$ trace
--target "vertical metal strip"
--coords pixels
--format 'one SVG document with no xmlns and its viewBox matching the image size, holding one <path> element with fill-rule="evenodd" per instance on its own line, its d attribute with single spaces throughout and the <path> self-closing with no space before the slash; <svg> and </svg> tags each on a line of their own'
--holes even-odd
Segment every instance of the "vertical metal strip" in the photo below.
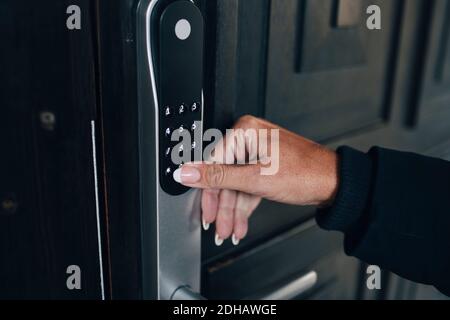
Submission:
<svg viewBox="0 0 450 320">
<path fill-rule="evenodd" d="M 98 181 L 97 169 L 96 150 L 95 120 L 92 120 L 91 123 L 92 147 L 94 175 L 95 191 L 96 216 L 97 226 L 98 251 L 99 264 L 100 274 L 100 284 L 101 288 L 102 300 L 105 300 L 104 284 L 103 271 L 102 255 L 101 232 L 100 219 L 99 204 Z"/>
</svg>

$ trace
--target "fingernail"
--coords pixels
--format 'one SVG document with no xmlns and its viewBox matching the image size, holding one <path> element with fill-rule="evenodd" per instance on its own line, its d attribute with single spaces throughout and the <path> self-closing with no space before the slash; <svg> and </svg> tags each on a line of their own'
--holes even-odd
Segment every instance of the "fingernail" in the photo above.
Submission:
<svg viewBox="0 0 450 320">
<path fill-rule="evenodd" d="M 234 233 L 232 236 L 232 242 L 234 246 L 235 246 L 239 245 L 240 239 L 237 239 Z"/>
<path fill-rule="evenodd" d="M 191 184 L 196 183 L 200 180 L 201 176 L 199 170 L 193 167 L 183 166 L 182 168 L 178 168 L 173 174 L 173 177 L 176 182 L 186 184 Z"/>
<path fill-rule="evenodd" d="M 216 246 L 221 246 L 223 243 L 223 239 L 220 238 L 218 234 L 216 234 L 215 237 L 215 242 Z"/>
<path fill-rule="evenodd" d="M 208 223 L 204 220 L 202 222 L 203 228 L 205 231 L 209 230 L 210 224 Z"/>
</svg>

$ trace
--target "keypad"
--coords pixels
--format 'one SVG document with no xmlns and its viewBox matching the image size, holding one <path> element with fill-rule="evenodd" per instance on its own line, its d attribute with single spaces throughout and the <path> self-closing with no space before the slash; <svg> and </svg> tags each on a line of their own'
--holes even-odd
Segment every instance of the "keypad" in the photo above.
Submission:
<svg viewBox="0 0 450 320">
<path fill-rule="evenodd" d="M 201 144 L 201 141 L 196 141 L 196 139 L 201 139 L 202 134 L 196 133 L 201 127 L 201 104 L 197 102 L 185 103 L 184 102 L 173 106 L 165 106 L 161 112 L 161 121 L 162 139 L 160 147 L 164 155 L 161 159 L 162 162 L 160 166 L 162 171 L 161 179 L 165 179 L 164 185 L 171 186 L 174 188 L 181 186 L 173 180 L 173 172 L 184 164 L 187 156 L 187 161 L 192 162 L 201 159 L 196 159 L 196 152 Z M 172 141 L 172 135 L 175 133 L 179 134 L 173 138 L 190 136 L 190 143 L 182 143 L 182 138 L 178 141 Z M 180 159 L 174 162 L 173 155 L 177 155 Z"/>
<path fill-rule="evenodd" d="M 158 19 L 152 19 L 156 36 L 151 50 L 155 51 L 154 59 L 156 84 L 158 91 L 159 138 L 158 142 L 159 150 L 159 183 L 162 190 L 168 194 L 175 196 L 181 195 L 188 192 L 189 188 L 178 183 L 173 178 L 173 173 L 183 163 L 201 160 L 202 146 L 202 127 L 201 123 L 204 110 L 203 100 L 204 80 L 204 22 L 200 10 L 190 1 L 158 1 L 161 14 Z M 182 19 L 187 20 L 191 29 L 188 37 L 182 39 L 173 33 L 177 23 Z M 172 141 L 172 137 L 178 140 L 181 132 L 182 141 Z M 194 143 L 195 148 L 192 148 L 193 139 L 199 139 Z M 183 150 L 180 150 L 180 143 L 184 143 Z M 187 136 L 191 137 L 191 141 L 186 141 Z M 197 120 L 199 124 L 194 125 Z"/>
</svg>

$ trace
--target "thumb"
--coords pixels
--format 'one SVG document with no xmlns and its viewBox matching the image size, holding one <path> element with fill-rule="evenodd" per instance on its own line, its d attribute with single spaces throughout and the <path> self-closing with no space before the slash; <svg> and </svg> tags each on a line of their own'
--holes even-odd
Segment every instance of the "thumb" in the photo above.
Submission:
<svg viewBox="0 0 450 320">
<path fill-rule="evenodd" d="M 260 173 L 260 165 L 236 165 L 214 164 L 186 164 L 174 172 L 173 177 L 177 182 L 189 187 L 204 189 L 224 189 L 240 191 L 253 194 L 257 191 L 255 187 L 263 185 L 262 181 L 263 177 Z"/>
</svg>

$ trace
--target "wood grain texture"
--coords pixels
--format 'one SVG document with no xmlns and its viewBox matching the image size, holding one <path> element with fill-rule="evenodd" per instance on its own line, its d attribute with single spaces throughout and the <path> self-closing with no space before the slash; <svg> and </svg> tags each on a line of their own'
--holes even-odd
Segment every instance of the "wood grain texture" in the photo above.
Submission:
<svg viewBox="0 0 450 320">
<path fill-rule="evenodd" d="M 79 299 L 101 299 L 95 202 L 91 131 L 91 124 L 96 106 L 92 38 L 89 16 L 91 8 L 88 0 L 71 1 L 44 1 L 33 4 L 15 1 L 3 1 L 0 5 L 0 20 L 2 36 L 2 49 L 0 53 L 0 77 L 1 87 L 0 102 L 2 113 L 0 129 L 0 137 L 3 152 L 0 161 L 0 197 L 13 197 L 18 209 L 12 214 L 0 212 L 0 298 Z M 76 4 L 83 8 L 84 17 L 82 30 L 71 32 L 66 27 L 66 9 L 69 4 Z M 66 268 L 70 265 L 78 265 L 81 269 L 81 290 L 68 290 L 66 286 Z"/>
<path fill-rule="evenodd" d="M 137 95 L 136 50 L 136 13 L 138 1 L 134 0 L 99 1 L 97 21 L 98 25 L 98 42 L 100 102 L 99 110 L 102 126 L 102 149 L 105 168 L 105 191 L 108 196 L 106 202 L 108 221 L 111 285 L 111 291 L 112 299 L 138 299 L 142 297 L 142 277 L 141 268 L 139 168 L 138 155 L 138 118 Z"/>
</svg>

